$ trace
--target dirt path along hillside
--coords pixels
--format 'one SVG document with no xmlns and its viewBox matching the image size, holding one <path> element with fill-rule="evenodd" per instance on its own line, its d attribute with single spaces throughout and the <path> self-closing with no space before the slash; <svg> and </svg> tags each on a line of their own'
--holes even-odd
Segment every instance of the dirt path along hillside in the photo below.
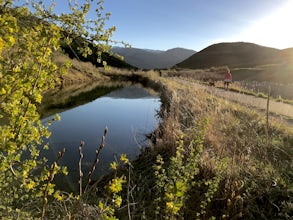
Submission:
<svg viewBox="0 0 293 220">
<path fill-rule="evenodd" d="M 207 91 L 216 96 L 224 98 L 228 100 L 233 101 L 262 110 L 266 110 L 267 106 L 267 99 L 256 97 L 249 95 L 247 95 L 240 93 L 233 92 L 222 89 L 209 86 L 205 86 L 198 83 L 180 79 L 175 79 L 177 82 L 185 84 L 189 84 L 199 89 L 203 89 Z M 289 118 L 289 120 L 293 120 L 293 105 L 288 104 L 274 101 L 270 99 L 269 104 L 269 109 L 270 113 L 271 113 L 283 116 Z"/>
</svg>

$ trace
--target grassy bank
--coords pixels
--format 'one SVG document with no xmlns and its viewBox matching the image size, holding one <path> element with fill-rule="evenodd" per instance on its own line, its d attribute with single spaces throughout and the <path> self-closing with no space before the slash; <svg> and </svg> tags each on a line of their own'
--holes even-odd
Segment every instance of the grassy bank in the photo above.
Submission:
<svg viewBox="0 0 293 220">
<path fill-rule="evenodd" d="M 274 119 L 268 118 L 263 114 L 246 107 L 213 96 L 200 89 L 181 84 L 161 78 L 161 83 L 166 91 L 168 104 L 166 109 L 162 109 L 163 122 L 157 131 L 155 145 L 144 152 L 137 161 L 133 162 L 133 175 L 130 179 L 132 186 L 136 186 L 132 193 L 133 202 L 137 205 L 131 207 L 131 216 L 139 218 L 143 213 L 149 218 L 161 218 L 166 215 L 170 218 L 192 218 L 207 219 L 211 217 L 226 219 L 237 219 L 241 218 L 248 219 L 289 219 L 292 214 L 292 159 L 293 131 L 292 127 Z M 190 161 L 196 161 L 193 165 L 196 169 L 192 171 L 186 170 Z M 121 210 L 120 217 L 126 216 L 126 210 Z M 162 165 L 158 157 L 159 153 L 162 157 L 164 162 Z M 160 166 L 160 171 L 164 170 L 163 174 L 155 171 Z M 190 154 L 194 148 L 196 153 Z M 176 166 L 176 173 L 174 169 L 174 162 Z"/>
<path fill-rule="evenodd" d="M 183 219 L 290 219 L 292 215 L 292 205 L 293 187 L 292 183 L 293 133 L 292 126 L 283 123 L 274 118 L 267 118 L 266 114 L 212 95 L 198 87 L 174 81 L 164 77 L 159 77 L 159 72 L 153 71 L 144 72 L 113 69 L 102 73 L 110 78 L 121 79 L 131 79 L 147 83 L 161 92 L 162 108 L 160 114 L 162 118 L 162 123 L 152 136 L 153 144 L 143 150 L 140 156 L 134 161 L 126 163 L 114 176 L 108 176 L 101 182 L 97 183 L 76 202 L 66 202 L 66 211 L 63 207 L 58 211 L 64 215 L 68 215 L 80 217 L 88 217 L 101 214 L 103 209 L 95 204 L 98 199 L 108 201 L 107 189 L 119 175 L 124 175 L 121 199 L 121 208 L 116 209 L 115 216 L 121 219 Z M 57 208 L 52 205 L 52 212 Z"/>
</svg>

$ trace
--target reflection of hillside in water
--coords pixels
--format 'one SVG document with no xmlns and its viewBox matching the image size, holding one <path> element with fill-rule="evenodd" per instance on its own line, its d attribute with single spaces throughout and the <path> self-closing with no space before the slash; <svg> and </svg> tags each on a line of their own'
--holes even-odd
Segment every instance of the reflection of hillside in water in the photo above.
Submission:
<svg viewBox="0 0 293 220">
<path fill-rule="evenodd" d="M 89 170 L 95 155 L 95 151 L 100 142 L 100 135 L 107 126 L 109 130 L 106 138 L 105 145 L 99 157 L 99 164 L 93 178 L 97 179 L 109 172 L 109 163 L 113 161 L 119 154 L 125 153 L 130 160 L 134 159 L 148 143 L 146 136 L 155 130 L 159 122 L 157 113 L 160 109 L 160 100 L 158 96 L 154 96 L 152 90 L 144 87 L 138 84 L 133 84 L 130 82 L 122 87 L 122 85 L 113 90 L 106 92 L 105 87 L 97 87 L 88 92 L 84 92 L 72 99 L 69 103 L 83 103 L 87 99 L 91 99 L 98 95 L 102 96 L 76 107 L 71 107 L 68 110 L 60 112 L 61 120 L 53 123 L 49 128 L 51 135 L 47 142 L 49 142 L 51 151 L 42 153 L 52 163 L 56 157 L 57 152 L 66 147 L 67 151 L 59 164 L 68 166 L 68 170 L 71 175 L 64 179 L 58 180 L 58 185 L 75 189 L 74 183 L 78 182 L 78 174 L 76 171 L 76 165 L 78 164 L 79 156 L 77 149 L 81 140 L 85 141 L 85 147 L 83 151 L 84 156 L 83 163 L 83 169 L 86 174 Z M 55 104 L 55 107 L 65 107 L 65 104 Z M 47 118 L 42 121 L 46 122 Z"/>
<path fill-rule="evenodd" d="M 155 92 L 145 88 L 138 84 L 133 85 L 129 86 L 128 86 L 111 92 L 104 96 L 106 97 L 115 98 L 134 99 L 138 99 L 155 98 L 153 97 L 158 95 Z"/>
<path fill-rule="evenodd" d="M 53 90 L 45 94 L 43 99 L 42 104 L 39 108 L 39 112 L 41 113 L 41 117 L 44 118 L 54 114 L 59 113 L 95 100 L 96 99 L 103 96 L 108 97 L 114 98 L 135 99 L 141 99 L 158 97 L 157 93 L 154 90 L 146 88 L 139 84 L 131 84 L 131 82 L 116 82 L 101 82 L 90 84 L 76 84 L 60 89 Z"/>
<path fill-rule="evenodd" d="M 59 89 L 52 90 L 44 94 L 42 105 L 38 108 L 42 118 L 49 116 L 56 113 L 59 113 L 77 106 L 87 103 L 107 94 L 112 91 L 128 85 L 128 83 L 116 82 L 96 82 L 98 83 L 86 84 L 75 84 Z"/>
</svg>

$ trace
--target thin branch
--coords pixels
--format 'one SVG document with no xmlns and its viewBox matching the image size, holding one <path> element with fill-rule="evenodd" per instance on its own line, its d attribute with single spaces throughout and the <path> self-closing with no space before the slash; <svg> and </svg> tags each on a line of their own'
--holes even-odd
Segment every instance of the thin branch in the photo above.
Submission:
<svg viewBox="0 0 293 220">
<path fill-rule="evenodd" d="M 42 216 L 41 218 L 42 220 L 45 219 L 46 207 L 48 201 L 47 197 L 48 193 L 48 189 L 49 185 L 53 181 L 55 173 L 54 172 L 55 168 L 58 164 L 59 160 L 64 156 L 66 149 L 64 148 L 63 150 L 58 152 L 58 155 L 56 160 L 51 166 L 47 183 L 43 192 L 43 199 L 42 212 Z"/>
<path fill-rule="evenodd" d="M 80 154 L 78 166 L 79 168 L 79 195 L 82 196 L 82 185 L 83 173 L 81 167 L 82 169 L 82 161 L 83 157 L 82 148 L 84 147 L 84 143 L 82 140 L 79 147 L 79 156 Z"/>
<path fill-rule="evenodd" d="M 130 203 L 129 199 L 130 193 L 130 179 L 131 175 L 130 174 L 131 168 L 129 164 L 128 165 L 128 176 L 127 191 L 127 205 L 128 215 L 128 219 L 130 220 L 132 219 L 131 216 Z"/>
<path fill-rule="evenodd" d="M 10 169 L 14 176 L 17 177 L 17 176 L 12 166 L 13 165 L 10 165 Z"/>
<path fill-rule="evenodd" d="M 96 156 L 91 168 L 88 174 L 87 179 L 87 183 L 84 191 L 86 191 L 91 181 L 91 180 L 93 173 L 94 172 L 99 161 L 98 156 L 99 158 L 100 151 L 104 148 L 105 142 L 105 137 L 108 131 L 108 130 L 107 126 L 104 131 L 104 133 L 102 137 L 101 142 L 98 149 L 96 151 Z"/>
</svg>

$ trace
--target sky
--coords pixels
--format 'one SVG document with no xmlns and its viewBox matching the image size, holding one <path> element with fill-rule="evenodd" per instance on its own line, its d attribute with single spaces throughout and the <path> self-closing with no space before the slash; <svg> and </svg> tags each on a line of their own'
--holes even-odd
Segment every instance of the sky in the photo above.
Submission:
<svg viewBox="0 0 293 220">
<path fill-rule="evenodd" d="M 223 42 L 236 42 L 240 41 L 249 42 L 280 49 L 293 47 L 293 0 L 105 0 L 104 5 L 105 12 L 111 12 L 111 17 L 109 21 L 109 25 L 114 25 L 118 28 L 112 38 L 125 41 L 137 48 L 166 50 L 176 47 L 181 47 L 194 50 L 199 51 L 212 44 Z"/>
<path fill-rule="evenodd" d="M 116 31 L 113 36 L 112 40 L 124 41 L 133 47 L 146 49 L 165 50 L 178 47 L 199 51 L 215 43 L 228 42 L 250 42 L 265 46 L 282 49 L 293 47 L 293 0 L 103 0 L 104 12 L 111 12 L 110 20 L 106 22 L 106 26 L 116 26 Z M 67 0 L 56 0 L 56 8 L 60 13 L 64 10 Z M 81 2 L 84 0 L 74 0 Z M 94 13 L 89 14 L 94 17 Z M 47 0 L 44 2 L 51 2 Z"/>
</svg>

